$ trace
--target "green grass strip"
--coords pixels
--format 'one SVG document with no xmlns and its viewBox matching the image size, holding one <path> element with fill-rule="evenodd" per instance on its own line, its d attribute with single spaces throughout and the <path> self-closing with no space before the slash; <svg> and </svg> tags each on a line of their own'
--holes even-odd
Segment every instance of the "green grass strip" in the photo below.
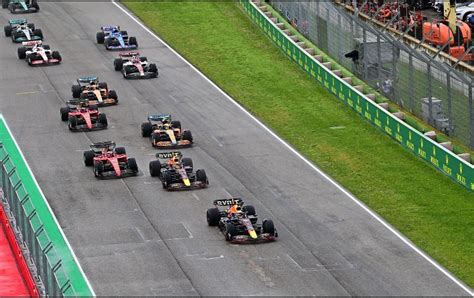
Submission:
<svg viewBox="0 0 474 298">
<path fill-rule="evenodd" d="M 54 215 L 50 211 L 44 197 L 41 192 L 34 179 L 33 175 L 28 168 L 27 164 L 15 142 L 13 137 L 8 130 L 4 119 L 0 114 L 0 140 L 9 155 L 26 190 L 44 226 L 44 228 L 55 249 L 62 261 L 62 266 L 74 290 L 74 295 L 81 296 L 93 296 L 93 291 L 89 286 L 86 279 L 75 260 L 72 252 L 66 242 L 66 240 L 61 233 L 61 228 L 54 219 Z"/>
<path fill-rule="evenodd" d="M 235 2 L 143 2 L 125 1 L 126 5 L 155 32 L 229 94 L 324 171 L 330 175 L 440 263 L 469 285 L 474 285 L 474 195 L 404 149 L 394 141 L 361 118 L 315 82 L 282 54 L 252 22 Z"/>
</svg>

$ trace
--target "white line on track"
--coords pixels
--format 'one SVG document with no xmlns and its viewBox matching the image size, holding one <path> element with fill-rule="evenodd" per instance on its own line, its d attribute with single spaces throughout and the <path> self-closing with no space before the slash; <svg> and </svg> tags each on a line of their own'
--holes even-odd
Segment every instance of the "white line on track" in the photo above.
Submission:
<svg viewBox="0 0 474 298">
<path fill-rule="evenodd" d="M 466 285 L 459 280 L 446 269 L 417 247 L 408 239 L 389 224 L 377 214 L 360 201 L 329 176 L 313 164 L 286 142 L 277 135 L 243 107 L 239 104 L 212 81 L 208 78 L 164 41 L 129 12 L 113 0 L 111 2 L 119 9 L 157 40 L 163 44 L 173 53 L 189 66 L 205 80 L 220 92 L 226 98 L 271 135 L 289 150 L 306 163 L 306 164 L 332 184 L 349 198 L 385 227 L 403 242 L 455 283 L 470 295 L 474 297 L 474 292 Z"/>
<path fill-rule="evenodd" d="M 200 201 L 199 197 L 194 193 L 192 193 L 192 196 L 198 201 Z"/>
<path fill-rule="evenodd" d="M 38 93 L 38 91 L 28 91 L 26 92 L 21 92 L 15 94 L 17 95 L 29 95 Z"/>
</svg>

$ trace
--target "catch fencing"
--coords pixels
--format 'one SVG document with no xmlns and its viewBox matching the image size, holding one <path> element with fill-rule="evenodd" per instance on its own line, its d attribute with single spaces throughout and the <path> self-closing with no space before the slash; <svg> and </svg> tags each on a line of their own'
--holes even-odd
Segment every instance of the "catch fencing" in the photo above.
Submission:
<svg viewBox="0 0 474 298">
<path fill-rule="evenodd" d="M 472 92 L 473 94 L 473 79 L 471 75 L 457 70 L 452 66 L 406 44 L 398 38 L 388 33 L 388 23 L 386 28 L 378 29 L 330 1 L 292 1 L 268 0 L 270 4 L 307 38 L 312 41 L 315 45 L 393 102 L 397 104 L 439 130 L 468 147 L 474 150 L 474 114 Z M 359 59 L 351 59 L 344 56 L 356 50 Z"/>
</svg>

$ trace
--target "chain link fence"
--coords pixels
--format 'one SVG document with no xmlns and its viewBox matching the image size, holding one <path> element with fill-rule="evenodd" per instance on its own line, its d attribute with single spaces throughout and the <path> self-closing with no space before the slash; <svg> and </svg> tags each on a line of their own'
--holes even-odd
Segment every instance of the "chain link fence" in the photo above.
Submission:
<svg viewBox="0 0 474 298">
<path fill-rule="evenodd" d="M 0 142 L 0 188 L 4 194 L 0 198 L 7 207 L 6 211 L 11 219 L 15 231 L 18 237 L 17 239 L 22 247 L 28 250 L 30 255 L 25 255 L 25 258 L 32 268 L 34 275 L 38 278 L 37 283 L 41 285 L 40 289 L 44 287 L 44 292 L 39 294 L 55 297 L 60 296 L 74 296 L 75 292 L 72 287 L 71 283 L 63 269 L 63 262 L 46 231 L 42 222 L 38 215 L 29 195 L 24 187 L 15 167 L 6 151 Z"/>
<path fill-rule="evenodd" d="M 319 48 L 389 99 L 436 128 L 474 150 L 474 114 L 472 102 L 473 77 L 455 69 L 450 65 L 439 61 L 425 53 L 409 46 L 390 34 L 384 29 L 377 29 L 360 19 L 355 15 L 348 13 L 330 1 L 289 1 L 272 0 L 267 1 L 296 28 Z M 351 59 L 345 56 L 350 53 Z"/>
</svg>

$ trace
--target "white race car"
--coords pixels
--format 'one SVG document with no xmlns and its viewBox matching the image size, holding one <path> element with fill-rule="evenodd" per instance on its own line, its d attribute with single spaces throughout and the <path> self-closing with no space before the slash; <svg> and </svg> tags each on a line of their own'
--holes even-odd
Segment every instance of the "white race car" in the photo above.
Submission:
<svg viewBox="0 0 474 298">
<path fill-rule="evenodd" d="M 26 59 L 29 65 L 33 66 L 34 65 L 42 65 L 59 64 L 62 60 L 62 59 L 58 51 L 51 51 L 49 45 L 43 45 L 42 41 L 29 41 L 22 43 L 22 47 L 18 48 L 18 55 L 19 59 Z"/>
</svg>

